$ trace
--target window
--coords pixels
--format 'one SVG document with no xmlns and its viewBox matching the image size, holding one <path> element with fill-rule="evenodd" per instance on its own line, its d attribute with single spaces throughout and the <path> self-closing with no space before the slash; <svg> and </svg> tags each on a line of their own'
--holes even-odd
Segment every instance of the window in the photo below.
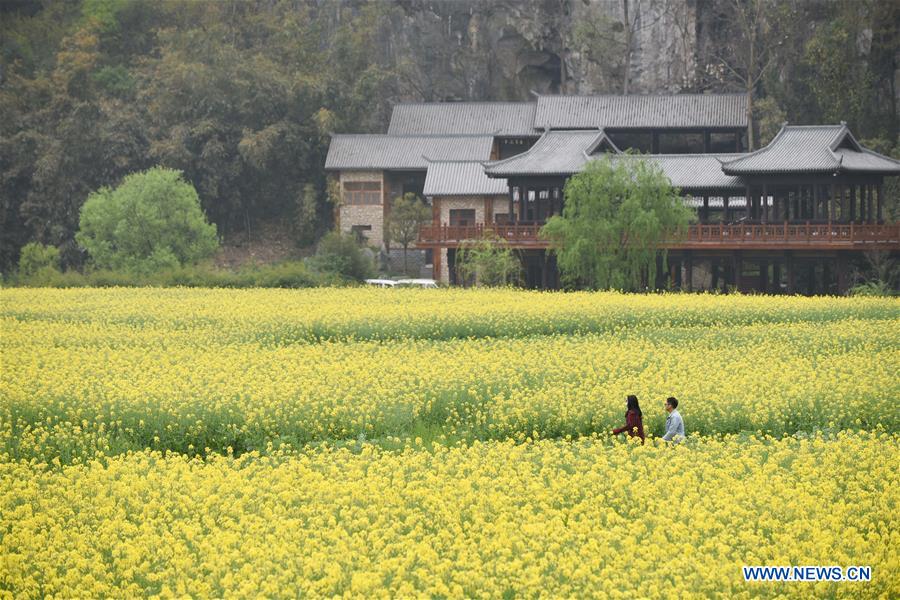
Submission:
<svg viewBox="0 0 900 600">
<path fill-rule="evenodd" d="M 381 183 L 377 181 L 368 181 L 366 182 L 346 182 L 343 184 L 344 192 L 344 203 L 348 205 L 379 205 L 382 203 L 381 196 Z"/>
<path fill-rule="evenodd" d="M 475 225 L 475 209 L 451 209 L 449 213 L 450 226 L 468 226 Z"/>
<path fill-rule="evenodd" d="M 351 228 L 351 233 L 355 235 L 356 238 L 359 243 L 363 243 L 367 237 L 366 232 L 371 232 L 373 226 L 369 225 L 352 225 Z"/>
</svg>

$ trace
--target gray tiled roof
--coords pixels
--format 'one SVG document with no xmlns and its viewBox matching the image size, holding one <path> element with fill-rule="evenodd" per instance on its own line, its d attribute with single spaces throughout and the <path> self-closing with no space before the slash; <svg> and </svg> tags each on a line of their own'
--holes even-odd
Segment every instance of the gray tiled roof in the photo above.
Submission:
<svg viewBox="0 0 900 600">
<path fill-rule="evenodd" d="M 650 128 L 682 129 L 695 128 L 742 128 L 747 126 L 746 96 L 735 94 L 685 94 L 681 95 L 616 95 L 594 96 L 538 96 L 534 127 L 554 129 L 623 128 L 643 129 Z"/>
<path fill-rule="evenodd" d="M 482 163 L 478 161 L 430 161 L 428 167 L 423 192 L 425 196 L 460 196 L 483 195 L 505 195 L 508 190 L 506 179 L 498 178 L 489 178 L 485 175 Z"/>
<path fill-rule="evenodd" d="M 777 173 L 808 173 L 863 172 L 900 173 L 900 162 L 883 156 L 861 147 L 844 124 L 839 125 L 801 126 L 785 125 L 766 147 L 723 164 L 723 168 L 726 173 L 738 175 Z"/>
<path fill-rule="evenodd" d="M 485 164 L 485 172 L 492 177 L 499 177 L 515 175 L 567 175 L 580 170 L 595 147 L 604 143 L 611 144 L 602 131 L 591 130 L 587 131 L 547 131 L 527 152 L 505 159 Z"/>
<path fill-rule="evenodd" d="M 349 169 L 427 170 L 427 159 L 438 160 L 489 160 L 494 138 L 489 135 L 394 135 L 372 134 L 337 134 L 332 136 L 325 164 L 326 170 Z"/>
<path fill-rule="evenodd" d="M 721 167 L 722 162 L 741 156 L 741 154 L 683 154 L 661 155 L 617 155 L 612 157 L 616 160 L 634 159 L 652 161 L 659 165 L 664 173 L 668 176 L 673 186 L 683 189 L 743 189 L 744 185 L 739 177 L 725 174 Z"/>
<path fill-rule="evenodd" d="M 515 102 L 448 102 L 444 103 L 422 103 L 398 104 L 394 106 L 387 134 L 491 134 L 499 136 L 537 136 L 541 133 L 534 128 L 535 103 Z"/>
</svg>

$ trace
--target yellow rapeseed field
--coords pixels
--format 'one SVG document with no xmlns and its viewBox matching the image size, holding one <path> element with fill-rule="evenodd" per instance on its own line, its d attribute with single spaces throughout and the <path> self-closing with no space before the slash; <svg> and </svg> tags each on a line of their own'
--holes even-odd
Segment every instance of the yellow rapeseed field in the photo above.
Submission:
<svg viewBox="0 0 900 600">
<path fill-rule="evenodd" d="M 5 289 L 0 298 L 0 597 L 555 597 L 895 597 L 900 596 L 900 301 L 893 299 L 534 293 L 510 290 L 232 290 L 114 289 L 74 290 Z M 869 583 L 755 583 L 742 580 L 742 565 L 871 565 Z M 613 440 L 608 430 L 623 424 L 626 393 L 640 396 L 649 442 L 643 446 Z M 661 442 L 664 397 L 677 395 L 690 439 L 676 447 Z"/>
<path fill-rule="evenodd" d="M 269 442 L 297 447 L 321 440 L 373 438 L 388 446 L 409 435 L 452 440 L 545 438 L 605 431 L 623 423 L 624 397 L 633 392 L 644 402 L 646 430 L 661 435 L 664 420 L 663 399 L 672 394 L 680 399 L 690 432 L 703 434 L 754 431 L 776 435 L 804 431 L 883 427 L 889 431 L 900 431 L 900 334 L 900 301 L 883 299 L 785 298 L 595 294 L 545 294 L 511 291 L 429 290 L 110 290 L 4 290 L 1 346 L 5 372 L 0 387 L 0 448 L 19 458 L 69 459 L 145 448 L 186 452 L 264 450 Z"/>
<path fill-rule="evenodd" d="M 4 534 L 0 543 L 0 594 L 9 597 L 253 597 L 450 597 L 653 598 L 696 597 L 746 598 L 763 596 L 896 598 L 900 592 L 900 486 L 897 479 L 900 439 L 894 434 L 841 434 L 835 439 L 702 439 L 677 447 L 597 444 L 594 439 L 529 443 L 500 442 L 395 452 L 364 445 L 361 451 L 322 449 L 306 454 L 284 456 L 249 453 L 237 458 L 213 456 L 205 461 L 145 451 L 58 469 L 26 462 L 0 464 L 0 501 Z M 740 566 L 747 565 L 866 565 L 872 567 L 872 582 L 746 583 Z"/>
</svg>

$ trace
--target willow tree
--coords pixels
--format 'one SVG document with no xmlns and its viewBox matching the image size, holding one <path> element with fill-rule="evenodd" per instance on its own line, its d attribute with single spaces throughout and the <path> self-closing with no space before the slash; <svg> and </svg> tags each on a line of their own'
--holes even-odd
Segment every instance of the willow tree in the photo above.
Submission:
<svg viewBox="0 0 900 600">
<path fill-rule="evenodd" d="M 657 163 L 637 156 L 627 156 L 614 159 L 607 157 L 589 162 L 584 170 L 568 179 L 564 189 L 565 202 L 562 215 L 552 217 L 542 229 L 542 235 L 551 241 L 564 283 L 594 289 L 640 290 L 651 284 L 656 279 L 657 253 L 661 252 L 665 271 L 666 253 L 660 246 L 662 241 L 683 236 L 693 216 L 693 210 L 687 207 Z"/>
</svg>

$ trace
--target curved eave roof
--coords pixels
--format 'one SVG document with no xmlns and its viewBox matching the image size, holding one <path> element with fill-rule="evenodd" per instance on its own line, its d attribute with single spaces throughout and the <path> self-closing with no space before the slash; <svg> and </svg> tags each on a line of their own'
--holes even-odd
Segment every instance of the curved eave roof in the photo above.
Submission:
<svg viewBox="0 0 900 600">
<path fill-rule="evenodd" d="M 590 154 L 604 145 L 614 152 L 619 152 L 602 130 L 563 131 L 548 131 L 541 136 L 533 146 L 523 153 L 506 159 L 485 163 L 485 171 L 488 177 L 531 176 L 565 176 L 579 171 L 590 158 Z"/>
<path fill-rule="evenodd" d="M 862 147 L 856 140 L 845 124 L 817 126 L 793 126 L 785 125 L 766 147 L 723 164 L 723 172 L 732 175 L 746 175 L 853 172 L 876 174 L 900 174 L 900 162 L 884 156 Z"/>
</svg>

